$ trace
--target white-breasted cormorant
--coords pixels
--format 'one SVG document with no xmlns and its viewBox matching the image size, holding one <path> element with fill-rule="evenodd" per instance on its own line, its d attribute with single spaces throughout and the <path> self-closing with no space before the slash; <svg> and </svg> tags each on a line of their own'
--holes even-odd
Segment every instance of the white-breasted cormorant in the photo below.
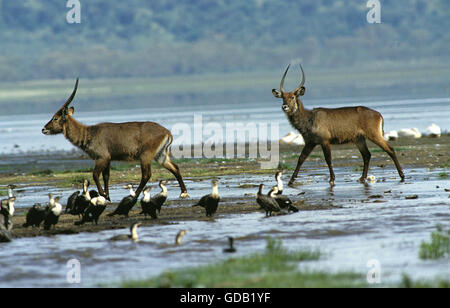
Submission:
<svg viewBox="0 0 450 308">
<path fill-rule="evenodd" d="M 44 222 L 44 230 L 50 230 L 52 226 L 56 226 L 59 220 L 59 218 L 62 212 L 62 205 L 59 203 L 60 197 L 55 197 L 54 199 L 51 193 L 49 195 L 49 203 L 46 209 L 46 216 Z"/>
<path fill-rule="evenodd" d="M 277 193 L 274 197 L 276 201 L 282 209 L 286 209 L 289 211 L 298 212 L 298 210 L 294 205 L 293 207 L 292 202 L 287 196 L 283 195 L 282 196 L 283 188 L 283 182 L 281 178 L 282 177 L 282 173 L 283 172 L 279 171 L 275 174 L 275 178 L 277 182 Z"/>
<path fill-rule="evenodd" d="M 83 213 L 90 204 L 91 197 L 88 188 L 90 184 L 88 180 L 84 180 L 83 183 L 83 192 L 82 194 L 77 196 L 75 199 L 73 206 L 68 213 L 72 215 L 78 215 L 80 218 Z"/>
<path fill-rule="evenodd" d="M 124 187 L 125 188 L 130 190 L 130 194 L 122 199 L 115 210 L 111 213 L 107 215 L 110 217 L 117 215 L 122 215 L 126 217 L 128 217 L 130 211 L 136 203 L 137 201 L 137 197 L 132 185 L 133 184 L 129 184 Z"/>
<path fill-rule="evenodd" d="M 151 199 L 157 207 L 158 213 L 160 213 L 161 208 L 164 203 L 167 199 L 167 190 L 166 186 L 165 186 L 167 182 L 165 180 L 161 180 L 159 183 L 159 187 L 161 188 L 161 192 L 151 198 Z"/>
<path fill-rule="evenodd" d="M 12 214 L 10 213 L 14 213 L 14 204 L 15 198 L 14 196 L 0 201 L 0 242 L 11 242 L 12 240 L 11 230 L 13 229 Z"/>
<path fill-rule="evenodd" d="M 193 207 L 196 206 L 200 206 L 204 208 L 206 212 L 206 216 L 212 216 L 216 213 L 220 199 L 220 197 L 218 191 L 218 181 L 216 180 L 212 180 L 212 193 L 204 196 L 200 199 L 198 203 L 194 204 Z"/>
<path fill-rule="evenodd" d="M 90 200 L 90 204 L 83 213 L 81 221 L 75 222 L 75 225 L 81 225 L 87 222 L 92 222 L 96 225 L 98 225 L 98 222 L 99 218 L 106 208 L 108 202 L 106 198 L 102 196 L 97 196 L 99 197 L 95 197 Z"/>
<path fill-rule="evenodd" d="M 186 230 L 182 230 L 178 232 L 175 239 L 175 245 L 181 245 L 181 239 L 186 235 L 188 231 Z"/>
<path fill-rule="evenodd" d="M 278 190 L 276 187 L 272 188 L 269 194 L 270 195 L 264 195 L 262 191 L 264 187 L 264 184 L 260 184 L 256 200 L 260 207 L 265 210 L 266 214 L 266 216 L 271 216 L 273 211 L 274 212 L 278 212 L 281 210 L 278 204 L 275 200 L 274 197 L 276 194 Z"/>
<path fill-rule="evenodd" d="M 123 241 L 132 240 L 133 242 L 137 242 L 139 239 L 137 231 L 138 226 L 142 225 L 141 224 L 140 222 L 134 222 L 130 227 L 130 234 L 128 235 L 118 235 L 113 237 L 108 240 L 113 241 Z"/>
<path fill-rule="evenodd" d="M 141 204 L 142 210 L 141 214 L 144 214 L 145 218 L 149 215 L 154 219 L 157 219 L 157 212 L 158 206 L 151 197 L 150 191 L 152 187 L 146 187 L 143 192 L 143 197 L 141 200 Z"/>
</svg>

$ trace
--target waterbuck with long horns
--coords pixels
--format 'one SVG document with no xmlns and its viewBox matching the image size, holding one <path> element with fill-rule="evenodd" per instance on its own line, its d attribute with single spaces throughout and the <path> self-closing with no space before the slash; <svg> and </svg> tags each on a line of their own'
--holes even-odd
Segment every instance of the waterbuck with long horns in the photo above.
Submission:
<svg viewBox="0 0 450 308">
<path fill-rule="evenodd" d="M 78 86 L 78 78 L 72 93 L 70 97 L 43 128 L 42 133 L 46 135 L 53 135 L 63 133 L 66 139 L 89 155 L 95 162 L 93 173 L 93 178 L 100 194 L 109 200 L 109 190 L 108 185 L 110 174 L 110 161 L 115 160 L 140 160 L 142 176 L 139 187 L 136 191 L 136 199 L 146 185 L 151 176 L 151 164 L 154 159 L 175 176 L 181 188 L 181 198 L 189 197 L 178 166 L 170 160 L 169 148 L 173 140 L 171 132 L 157 123 L 151 122 L 102 123 L 89 126 L 84 125 L 73 118 L 74 108 L 69 106 L 75 96 Z M 102 173 L 105 189 L 103 189 L 98 179 Z"/>
<path fill-rule="evenodd" d="M 305 74 L 301 65 L 302 79 L 301 84 L 294 90 L 288 93 L 284 89 L 284 81 L 290 66 L 289 64 L 281 80 L 280 86 L 280 90 L 273 89 L 272 92 L 275 97 L 283 100 L 282 108 L 292 126 L 298 130 L 302 135 L 305 141 L 305 145 L 298 160 L 297 166 L 289 182 L 289 186 L 292 186 L 298 174 L 299 170 L 316 145 L 321 145 L 330 173 L 330 185 L 334 186 L 335 176 L 332 166 L 331 149 L 331 144 L 355 143 L 362 155 L 364 167 L 360 182 L 365 182 L 368 171 L 369 163 L 371 156 L 366 143 L 366 139 L 370 140 L 381 148 L 393 159 L 399 175 L 402 181 L 404 180 L 404 173 L 393 149 L 385 140 L 383 136 L 383 127 L 384 121 L 382 116 L 379 112 L 363 106 L 353 107 L 331 108 L 315 108 L 311 110 L 304 108 L 303 104 L 299 97 L 305 95 Z"/>
</svg>

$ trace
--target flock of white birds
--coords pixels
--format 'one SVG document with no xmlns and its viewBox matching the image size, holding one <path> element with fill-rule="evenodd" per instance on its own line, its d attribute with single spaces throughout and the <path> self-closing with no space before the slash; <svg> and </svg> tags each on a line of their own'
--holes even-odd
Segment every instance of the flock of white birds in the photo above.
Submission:
<svg viewBox="0 0 450 308">
<path fill-rule="evenodd" d="M 424 135 L 429 137 L 438 138 L 441 136 L 441 128 L 433 122 L 431 125 L 427 127 L 426 131 L 422 134 L 417 128 L 404 128 L 398 131 L 394 130 L 389 131 L 384 134 L 384 138 L 387 140 L 395 140 L 399 138 L 399 137 L 420 138 Z M 291 131 L 286 135 L 279 140 L 280 144 L 301 145 L 305 144 L 304 140 L 301 134 Z"/>
</svg>

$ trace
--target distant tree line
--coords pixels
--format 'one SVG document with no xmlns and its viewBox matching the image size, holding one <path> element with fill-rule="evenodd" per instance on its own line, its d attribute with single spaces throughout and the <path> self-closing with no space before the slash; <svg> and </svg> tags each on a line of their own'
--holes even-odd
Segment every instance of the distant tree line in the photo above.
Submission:
<svg viewBox="0 0 450 308">
<path fill-rule="evenodd" d="M 296 59 L 319 68 L 370 65 L 391 65 L 399 62 L 412 64 L 425 61 L 450 63 L 450 6 L 443 0 L 415 0 L 407 1 L 381 0 L 382 8 L 381 24 L 368 24 L 366 20 L 367 9 L 365 0 L 337 1 L 313 0 L 145 0 L 110 1 L 106 0 L 80 0 L 82 7 L 81 24 L 68 24 L 65 17 L 68 10 L 65 0 L 0 0 L 0 81 L 59 78 L 72 78 L 76 75 L 87 77 L 128 77 L 197 74 L 212 72 L 247 71 L 277 69 Z"/>
</svg>

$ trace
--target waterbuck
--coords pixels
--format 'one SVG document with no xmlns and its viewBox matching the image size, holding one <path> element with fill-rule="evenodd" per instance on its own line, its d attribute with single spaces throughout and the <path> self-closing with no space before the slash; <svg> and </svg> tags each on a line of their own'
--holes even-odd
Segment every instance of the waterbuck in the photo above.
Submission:
<svg viewBox="0 0 450 308">
<path fill-rule="evenodd" d="M 292 186 L 298 174 L 299 170 L 316 145 L 321 145 L 330 173 L 330 185 L 334 186 L 335 176 L 332 166 L 331 149 L 330 144 L 336 144 L 355 143 L 362 155 L 364 163 L 364 167 L 360 182 L 365 182 L 371 156 L 366 143 L 367 138 L 380 147 L 392 158 L 394 162 L 401 180 L 404 181 L 404 175 L 400 164 L 392 147 L 387 143 L 383 137 L 383 127 L 384 121 L 382 116 L 379 112 L 363 106 L 353 107 L 331 108 L 315 108 L 311 110 L 305 109 L 299 97 L 305 95 L 305 74 L 301 65 L 302 79 L 301 84 L 294 90 L 288 93 L 284 89 L 284 81 L 290 66 L 289 64 L 281 80 L 280 86 L 280 90 L 273 89 L 272 92 L 275 97 L 283 100 L 282 108 L 292 126 L 298 130 L 302 135 L 305 141 L 305 145 L 298 160 L 297 166 L 290 180 L 288 185 Z"/>
<path fill-rule="evenodd" d="M 108 185 L 110 174 L 110 161 L 136 160 L 140 161 L 142 177 L 136 193 L 136 199 L 146 185 L 151 176 L 151 164 L 154 159 L 175 176 L 181 188 L 181 199 L 188 196 L 179 168 L 170 158 L 169 148 L 173 140 L 171 132 L 157 123 L 151 122 L 102 123 L 89 126 L 84 125 L 73 118 L 74 108 L 69 106 L 75 96 L 78 86 L 78 78 L 72 93 L 70 97 L 43 128 L 42 133 L 46 135 L 53 135 L 63 133 L 66 139 L 89 155 L 95 162 L 93 173 L 93 178 L 100 194 L 109 200 L 109 190 Z M 103 189 L 98 179 L 102 173 L 105 189 Z"/>
</svg>

